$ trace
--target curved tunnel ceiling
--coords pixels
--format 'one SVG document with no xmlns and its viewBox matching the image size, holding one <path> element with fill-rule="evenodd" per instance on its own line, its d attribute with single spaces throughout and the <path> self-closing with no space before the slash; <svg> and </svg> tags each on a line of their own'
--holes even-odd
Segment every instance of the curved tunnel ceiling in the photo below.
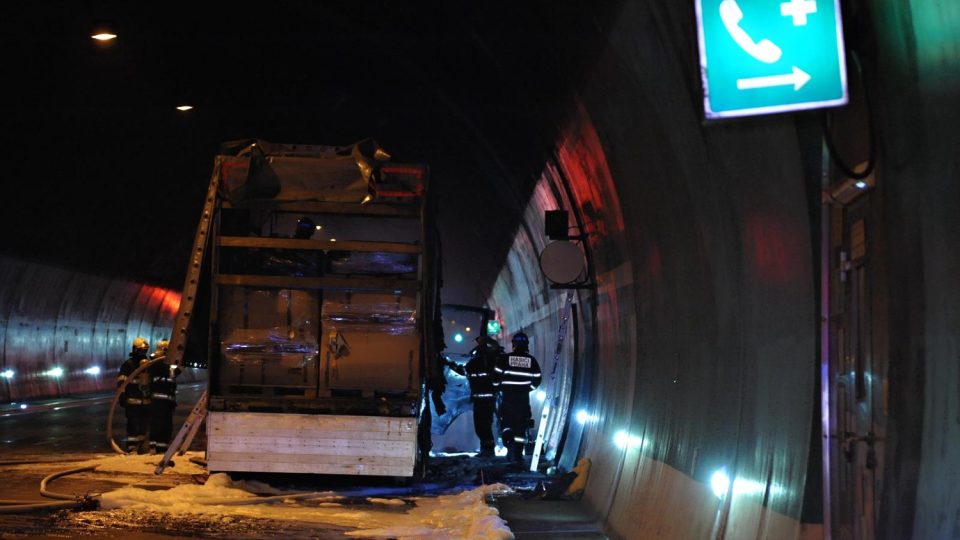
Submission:
<svg viewBox="0 0 960 540">
<path fill-rule="evenodd" d="M 541 5 L 499 12 L 488 5 L 435 2 L 412 7 L 390 2 L 322 5 L 295 3 L 250 11 L 230 8 L 214 16 L 184 16 L 172 10 L 134 10 L 121 2 L 105 2 L 91 8 L 72 4 L 50 20 L 27 6 L 5 18 L 4 38 L 19 83 L 1 107 L 5 117 L 4 146 L 19 157 L 5 171 L 10 178 L 0 217 L 9 231 L 30 214 L 33 236 L 11 235 L 3 245 L 9 254 L 180 286 L 184 270 L 168 261 L 185 259 L 216 149 L 222 141 L 254 137 L 272 141 L 337 145 L 373 137 L 398 160 L 429 162 L 448 223 L 444 235 L 452 281 L 466 284 L 461 301 L 479 302 L 486 294 L 537 176 L 570 109 L 576 85 L 603 43 L 604 11 Z M 90 44 L 89 27 L 105 22 L 117 28 L 117 43 L 106 47 Z M 29 177 L 49 178 L 58 199 L 72 202 L 54 207 L 48 198 L 35 196 Z M 180 114 L 173 107 L 186 102 L 195 108 Z"/>
<path fill-rule="evenodd" d="M 534 352 L 545 366 L 550 420 L 547 451 L 569 467 L 579 455 L 594 460 L 585 500 L 614 537 L 797 537 L 809 532 L 800 522 L 824 519 L 808 510 L 820 502 L 817 290 L 821 156 L 820 114 L 812 113 L 703 125 L 692 4 L 645 1 L 576 8 L 540 3 L 523 7 L 437 3 L 412 8 L 391 3 L 346 7 L 293 5 L 250 13 L 232 8 L 211 19 L 124 13 L 119 4 L 101 6 L 122 37 L 113 51 L 90 48 L 87 28 L 100 18 L 74 6 L 57 18 L 56 40 L 46 42 L 34 13 L 13 14 L 25 26 L 4 36 L 20 80 L 17 105 L 5 105 L 4 146 L 11 151 L 1 217 L 8 232 L 29 220 L 34 234 L 8 234 L 3 249 L 10 254 L 178 287 L 214 150 L 220 141 L 254 136 L 281 142 L 342 144 L 372 135 L 399 160 L 430 162 L 440 200 L 448 303 L 489 303 L 505 323 L 507 335 L 523 328 L 534 337 Z M 847 10 L 848 40 L 863 56 L 865 85 L 891 105 L 871 114 L 887 164 L 879 193 L 889 225 L 872 228 L 887 274 L 878 279 L 890 312 L 883 349 L 901 353 L 876 385 L 891 384 L 891 438 L 876 513 L 892 537 L 939 537 L 957 525 L 936 514 L 958 500 L 957 490 L 936 477 L 960 471 L 958 460 L 929 450 L 957 433 L 936 423 L 958 411 L 947 383 L 955 373 L 958 290 L 955 282 L 958 189 L 942 171 L 956 171 L 957 80 L 956 29 L 934 13 L 947 3 L 931 1 L 928 7 L 881 6 L 870 12 L 858 3 Z M 565 298 L 540 275 L 535 256 L 544 245 L 543 211 L 563 206 L 585 233 L 593 287 L 577 292 L 568 342 L 555 348 Z M 837 116 L 839 130 L 863 141 L 857 100 Z M 66 207 L 37 196 L 33 177 L 47 178 Z M 864 145 L 844 141 L 855 163 L 866 159 Z M 190 115 L 174 116 L 172 107 L 186 100 L 197 107 Z M 896 289 L 906 281 L 915 295 Z"/>
</svg>

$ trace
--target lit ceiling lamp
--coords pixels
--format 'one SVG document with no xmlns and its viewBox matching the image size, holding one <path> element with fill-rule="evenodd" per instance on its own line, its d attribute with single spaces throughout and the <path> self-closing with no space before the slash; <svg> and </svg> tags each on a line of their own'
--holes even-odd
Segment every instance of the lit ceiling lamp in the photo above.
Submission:
<svg viewBox="0 0 960 540">
<path fill-rule="evenodd" d="M 177 110 L 183 112 L 189 111 L 193 109 L 193 106 L 189 105 L 181 105 L 176 107 Z"/>
<path fill-rule="evenodd" d="M 91 36 L 92 39 L 103 42 L 107 42 L 116 39 L 118 35 L 106 32 L 105 32 L 101 32 Z"/>
</svg>

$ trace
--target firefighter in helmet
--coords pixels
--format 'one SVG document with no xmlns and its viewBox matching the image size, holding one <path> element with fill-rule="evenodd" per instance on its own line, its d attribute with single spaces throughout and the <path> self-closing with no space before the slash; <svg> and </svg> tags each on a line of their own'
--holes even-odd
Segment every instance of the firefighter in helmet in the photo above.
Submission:
<svg viewBox="0 0 960 540">
<path fill-rule="evenodd" d="M 169 339 L 162 339 L 157 342 L 155 351 L 150 355 L 150 359 L 155 359 L 161 356 L 166 356 L 169 346 Z"/>
<path fill-rule="evenodd" d="M 176 406 L 176 378 L 181 371 L 179 366 L 169 364 L 166 358 L 169 341 L 165 339 L 158 341 L 156 350 L 151 357 L 157 359 L 163 357 L 148 368 L 151 389 L 149 411 L 150 420 L 149 439 L 150 453 L 164 454 L 168 448 L 172 434 L 173 426 L 173 416 Z"/>
<path fill-rule="evenodd" d="M 147 449 L 147 433 L 149 428 L 150 386 L 149 375 L 146 370 L 141 372 L 132 380 L 128 380 L 131 374 L 143 363 L 148 362 L 149 343 L 144 337 L 136 337 L 132 343 L 131 351 L 128 358 L 121 366 L 117 379 L 118 389 L 125 381 L 127 384 L 120 398 L 120 405 L 124 408 L 127 422 L 125 447 L 128 452 L 146 453 Z"/>
<path fill-rule="evenodd" d="M 494 366 L 503 348 L 491 337 L 484 335 L 477 338 L 478 345 L 471 353 L 471 358 L 464 366 L 453 362 L 448 362 L 448 366 L 456 372 L 468 378 L 471 396 L 475 432 L 480 441 L 480 450 L 479 457 L 495 457 L 495 439 L 493 433 L 493 421 L 496 404 L 496 390 L 494 386 Z"/>
<path fill-rule="evenodd" d="M 501 398 L 499 413 L 502 442 L 508 450 L 508 461 L 523 462 L 523 449 L 527 442 L 527 431 L 533 424 L 529 393 L 540 385 L 542 375 L 539 363 L 528 351 L 529 339 L 525 333 L 519 332 L 512 337 L 512 352 L 502 353 L 498 356 L 494 369 L 494 386 L 499 389 Z"/>
</svg>

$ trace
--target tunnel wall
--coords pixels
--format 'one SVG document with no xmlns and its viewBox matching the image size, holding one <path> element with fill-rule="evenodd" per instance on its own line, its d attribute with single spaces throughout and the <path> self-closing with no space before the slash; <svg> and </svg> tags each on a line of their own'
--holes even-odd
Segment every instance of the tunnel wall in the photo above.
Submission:
<svg viewBox="0 0 960 540">
<path fill-rule="evenodd" d="M 809 440 L 814 401 L 818 321 L 813 266 L 817 212 L 803 187 L 819 183 L 809 163 L 809 146 L 819 147 L 819 112 L 703 123 L 692 3 L 625 2 L 579 95 L 579 106 L 560 136 L 552 161 L 546 165 L 537 191 L 568 194 L 570 200 L 533 198 L 490 299 L 511 331 L 521 328 L 538 336 L 540 355 L 548 354 L 562 302 L 534 270 L 543 245 L 542 212 L 566 201 L 586 226 L 594 287 L 580 292 L 582 373 L 571 367 L 575 390 L 561 462 L 573 451 L 594 460 L 585 499 L 614 538 L 786 538 L 819 534 L 818 527 L 798 523 L 807 475 Z M 860 497 L 879 538 L 952 538 L 960 535 L 960 453 L 956 452 L 960 397 L 960 296 L 960 155 L 956 151 L 960 104 L 960 4 L 946 0 L 913 1 L 845 4 L 846 41 L 863 63 L 863 86 L 872 94 L 878 207 L 868 234 L 879 276 L 870 292 L 876 309 L 872 330 L 879 361 L 889 372 L 867 374 L 882 383 L 887 432 L 874 493 L 847 488 L 829 505 L 853 505 L 851 498 Z M 732 478 L 725 495 L 715 496 L 711 480 L 719 469 Z M 865 148 L 870 126 L 856 125 L 860 140 L 842 142 Z M 595 412 L 581 429 L 572 418 L 579 410 Z M 832 462 L 833 475 L 845 466 Z"/>
<path fill-rule="evenodd" d="M 179 293 L 153 286 L 106 278 L 4 257 L 0 257 L 0 364 L 2 372 L 12 372 L 10 377 L 0 377 L 0 402 L 64 396 L 114 390 L 120 364 L 127 358 L 133 337 L 144 336 L 153 344 L 161 338 L 168 338 L 180 301 Z M 193 369 L 180 376 L 183 381 L 197 380 Z M 64 372 L 58 378 L 48 372 L 60 367 Z M 99 368 L 99 373 L 89 373 L 90 368 Z"/>
<path fill-rule="evenodd" d="M 795 537 L 802 534 L 800 520 L 813 406 L 817 332 L 809 214 L 796 131 L 791 116 L 704 125 L 700 117 L 692 4 L 626 3 L 580 96 L 580 104 L 559 141 L 553 161 L 541 179 L 559 193 L 569 192 L 573 209 L 585 224 L 595 287 L 580 294 L 580 311 L 590 318 L 582 341 L 587 388 L 577 394 L 569 411 L 592 410 L 597 420 L 586 424 L 581 442 L 563 447 L 593 460 L 585 499 L 612 536 L 624 538 Z M 525 261 L 505 265 L 489 302 L 503 314 L 509 330 L 520 327 L 546 341 L 555 335 L 561 301 L 536 271 L 538 250 L 545 242 L 540 220 L 550 201 L 534 198 L 509 258 Z M 712 481 L 719 470 L 730 480 L 721 496 L 715 496 Z"/>
<path fill-rule="evenodd" d="M 956 448 L 960 435 L 960 268 L 960 155 L 957 151 L 957 130 L 960 125 L 960 4 L 951 0 L 914 0 L 906 2 L 880 2 L 871 4 L 868 31 L 877 41 L 863 62 L 875 105 L 874 118 L 879 141 L 878 183 L 882 196 L 883 223 L 874 232 L 887 246 L 881 262 L 889 273 L 879 292 L 886 304 L 885 316 L 877 322 L 890 355 L 887 440 L 876 526 L 877 538 L 960 538 L 960 453 Z"/>
</svg>

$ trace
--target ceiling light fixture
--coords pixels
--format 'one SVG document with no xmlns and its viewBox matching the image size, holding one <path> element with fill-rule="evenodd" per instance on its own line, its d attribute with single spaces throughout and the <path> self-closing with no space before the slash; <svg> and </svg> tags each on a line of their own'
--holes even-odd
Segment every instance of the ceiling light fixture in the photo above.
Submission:
<svg viewBox="0 0 960 540">
<path fill-rule="evenodd" d="M 181 105 L 176 107 L 176 109 L 183 112 L 188 111 L 193 109 L 193 106 L 189 105 Z"/>
<path fill-rule="evenodd" d="M 103 42 L 112 40 L 117 38 L 117 34 L 103 32 L 96 34 L 92 35 L 91 38 Z"/>
</svg>

